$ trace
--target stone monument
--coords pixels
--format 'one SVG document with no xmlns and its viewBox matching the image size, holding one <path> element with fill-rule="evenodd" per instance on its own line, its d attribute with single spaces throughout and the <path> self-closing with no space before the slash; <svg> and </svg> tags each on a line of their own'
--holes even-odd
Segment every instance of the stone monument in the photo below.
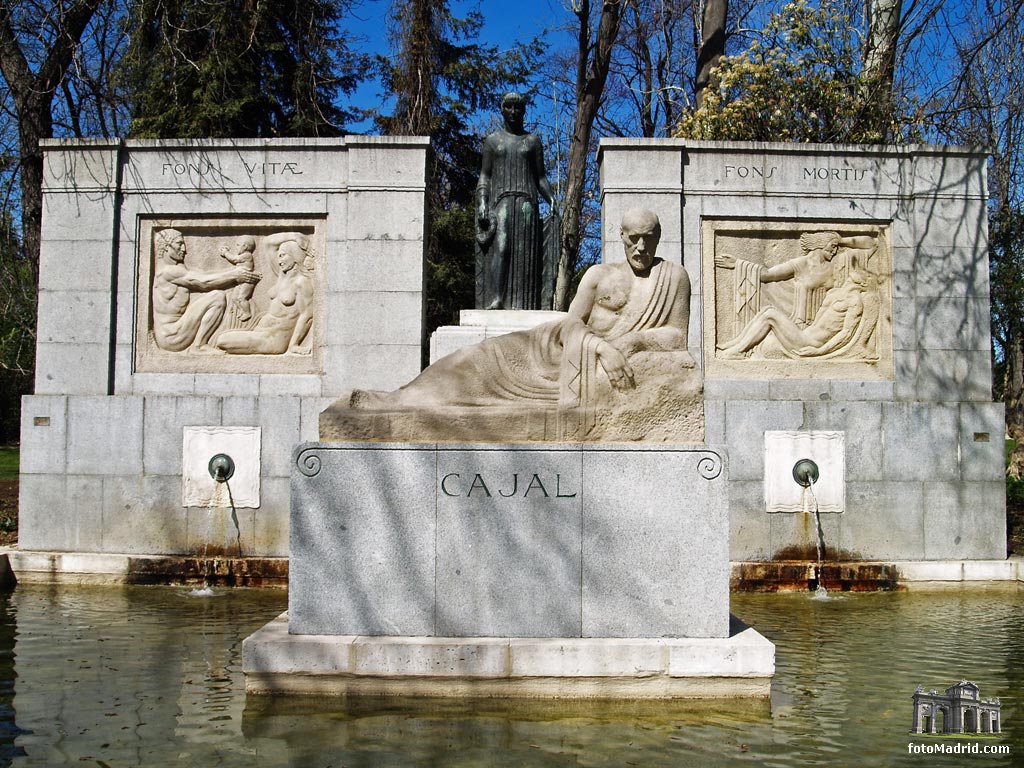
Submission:
<svg viewBox="0 0 1024 768">
<path fill-rule="evenodd" d="M 954 581 L 983 561 L 1006 565 L 1003 405 L 992 402 L 987 241 L 986 154 L 971 148 L 916 145 L 882 148 L 813 145 L 608 139 L 600 143 L 605 261 L 619 258 L 616 234 L 607 222 L 640 203 L 661 213 L 663 249 L 679 247 L 695 290 L 688 345 L 704 374 L 705 433 L 708 443 L 726 445 L 730 461 L 730 545 L 733 562 L 815 559 L 815 525 L 793 499 L 792 456 L 814 458 L 822 473 L 815 486 L 828 561 L 921 562 L 921 568 Z"/>
<path fill-rule="evenodd" d="M 473 322 L 436 349 L 438 361 L 471 339 L 484 344 L 422 373 L 423 230 L 428 146 L 425 139 L 350 137 L 336 140 L 46 141 L 35 393 L 22 401 L 20 549 L 10 557 L 19 578 L 51 578 L 63 572 L 128 575 L 144 561 L 180 558 L 272 558 L 283 573 L 289 545 L 289 499 L 295 444 L 319 439 L 543 441 L 530 457 L 550 454 L 568 439 L 580 467 L 612 440 L 656 452 L 697 443 L 730 458 L 714 481 L 727 489 L 729 552 L 737 579 L 746 579 L 743 563 L 814 557 L 814 536 L 791 472 L 794 458 L 813 458 L 822 471 L 815 487 L 827 557 L 898 564 L 902 574 L 1005 573 L 1003 410 L 991 397 L 985 153 L 967 148 L 915 145 L 885 148 L 614 139 L 601 142 L 602 258 L 591 308 L 585 290 L 571 316 L 531 310 L 464 310 Z M 589 498 L 559 467 L 551 474 L 526 465 L 493 475 L 467 465 L 431 492 L 439 510 L 454 497 L 564 500 L 558 492 Z M 658 212 L 658 261 L 646 277 L 630 267 L 624 213 L 638 208 Z M 673 299 L 627 300 L 616 323 L 607 323 L 623 287 L 660 284 Z M 510 197 L 495 191 L 493 157 L 487 209 L 543 199 L 542 183 Z M 212 453 L 237 458 L 229 494 L 207 472 Z M 670 351 L 633 347 L 630 322 L 644 339 L 673 335 Z M 527 316 L 536 329 L 499 340 L 514 316 Z M 435 398 L 432 411 L 407 407 L 418 397 Z M 481 383 L 498 370 L 508 389 Z M 525 151 L 532 145 L 518 129 L 508 132 Z"/>
<path fill-rule="evenodd" d="M 526 131 L 524 125 L 526 101 L 519 93 L 506 93 L 500 104 L 505 127 L 485 138 L 482 152 L 482 165 L 476 194 L 477 214 L 477 307 L 493 310 L 534 310 L 551 308 L 555 273 L 551 260 L 545 257 L 545 237 L 537 198 L 553 203 L 552 189 L 546 176 L 542 145 L 539 137 Z"/>
<path fill-rule="evenodd" d="M 410 383 L 394 392 L 354 391 L 322 414 L 320 442 L 298 446 L 293 473 L 289 612 L 245 641 L 246 688 L 253 692 L 403 693 L 594 697 L 765 696 L 773 673 L 774 647 L 751 629 L 729 623 L 727 470 L 722 452 L 703 444 L 702 379 L 688 348 L 690 280 L 682 265 L 656 256 L 662 228 L 655 212 L 632 208 L 623 214 L 619 231 L 624 261 L 589 268 L 566 317 L 468 346 L 432 364 Z"/>
</svg>

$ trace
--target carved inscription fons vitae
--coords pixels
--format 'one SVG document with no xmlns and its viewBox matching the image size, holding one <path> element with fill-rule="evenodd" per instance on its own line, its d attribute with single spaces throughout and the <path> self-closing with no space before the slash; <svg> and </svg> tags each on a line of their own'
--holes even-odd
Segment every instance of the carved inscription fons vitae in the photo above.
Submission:
<svg viewBox="0 0 1024 768">
<path fill-rule="evenodd" d="M 758 376 L 787 375 L 786 370 L 801 369 L 801 373 L 835 374 L 836 366 L 855 364 L 862 374 L 874 370 L 876 378 L 888 377 L 891 366 L 891 261 L 886 224 L 744 222 L 705 221 L 704 266 L 714 277 L 708 345 L 715 362 L 738 374 L 748 365 Z"/>
<path fill-rule="evenodd" d="M 220 165 L 207 159 L 191 159 L 187 160 L 171 161 L 162 163 L 160 172 L 163 177 L 206 178 L 220 179 L 229 177 Z M 298 176 L 304 173 L 300 163 L 296 162 L 274 162 L 240 159 L 241 164 L 247 177 L 264 176 Z M 232 177 L 240 174 L 234 173 Z"/>
<path fill-rule="evenodd" d="M 272 358 L 301 361 L 310 359 L 314 352 L 322 254 L 317 221 L 215 220 L 190 221 L 145 221 L 140 232 L 140 305 L 143 309 L 138 319 L 137 352 L 140 370 L 158 370 L 169 365 L 171 370 L 228 370 L 236 364 L 214 362 L 220 358 L 256 360 L 255 368 L 267 367 L 258 360 Z"/>
</svg>

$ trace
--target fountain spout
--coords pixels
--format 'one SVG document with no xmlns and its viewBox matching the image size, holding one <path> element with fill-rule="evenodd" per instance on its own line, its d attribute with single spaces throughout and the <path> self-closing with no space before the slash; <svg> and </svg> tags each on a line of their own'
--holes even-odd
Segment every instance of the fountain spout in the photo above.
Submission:
<svg viewBox="0 0 1024 768">
<path fill-rule="evenodd" d="M 235 469 L 235 465 L 233 459 L 228 455 L 223 453 L 219 453 L 211 457 L 208 466 L 208 470 L 211 477 L 218 483 L 226 483 L 233 476 Z"/>
<path fill-rule="evenodd" d="M 804 488 L 808 488 L 820 478 L 819 469 L 817 463 L 808 458 L 804 458 L 797 461 L 794 466 L 792 472 L 795 481 Z"/>
<path fill-rule="evenodd" d="M 242 558 L 241 532 L 234 501 L 228 481 L 234 475 L 235 467 L 234 461 L 228 454 L 218 453 L 211 458 L 208 465 L 208 470 L 212 479 L 219 484 L 223 484 L 226 490 L 231 511 L 231 519 L 236 529 L 236 540 L 238 548 L 238 556 Z"/>
<path fill-rule="evenodd" d="M 827 597 L 827 590 L 823 583 L 822 572 L 822 564 L 825 548 L 818 503 L 813 491 L 813 486 L 820 476 L 818 465 L 812 459 L 802 458 L 795 463 L 792 473 L 795 481 L 804 488 L 803 497 L 805 513 L 810 513 L 812 503 L 816 527 L 816 538 L 815 542 L 817 559 L 815 578 L 817 585 L 815 590 L 816 596 L 822 598 Z"/>
</svg>

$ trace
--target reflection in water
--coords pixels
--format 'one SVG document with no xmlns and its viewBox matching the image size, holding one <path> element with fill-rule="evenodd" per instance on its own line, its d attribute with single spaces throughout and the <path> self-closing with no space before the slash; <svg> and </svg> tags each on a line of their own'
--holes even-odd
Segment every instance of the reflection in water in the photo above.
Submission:
<svg viewBox="0 0 1024 768">
<path fill-rule="evenodd" d="M 777 671 L 771 701 L 625 702 L 369 700 L 245 697 L 241 666 L 241 640 L 285 608 L 285 593 L 267 590 L 221 590 L 200 594 L 184 589 L 149 587 L 104 588 L 23 586 L 0 599 L 0 762 L 20 766 L 349 766 L 637 766 L 964 765 L 964 756 L 909 755 L 907 744 L 938 742 L 909 734 L 912 690 L 919 684 L 940 689 L 965 677 L 979 684 L 983 695 L 1001 698 L 1005 734 L 981 743 L 1011 745 L 1011 755 L 976 757 L 991 766 L 1018 765 L 1024 753 L 1024 711 L 1024 589 L 1015 586 L 930 593 L 879 593 L 816 601 L 808 595 L 733 595 L 733 612 L 777 643 Z"/>
<path fill-rule="evenodd" d="M 14 698 L 16 674 L 14 650 L 16 637 L 16 629 L 15 614 L 10 605 L 11 593 L 0 593 L 0 760 L 6 761 L 25 754 L 24 749 L 16 743 L 16 739 L 23 731 L 18 727 L 14 706 Z"/>
</svg>

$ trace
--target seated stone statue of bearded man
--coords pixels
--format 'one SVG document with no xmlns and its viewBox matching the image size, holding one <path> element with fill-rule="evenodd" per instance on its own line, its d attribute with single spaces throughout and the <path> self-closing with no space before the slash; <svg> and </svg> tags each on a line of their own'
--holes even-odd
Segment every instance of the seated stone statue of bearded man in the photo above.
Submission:
<svg viewBox="0 0 1024 768">
<path fill-rule="evenodd" d="M 649 210 L 635 209 L 624 214 L 620 231 L 626 258 L 623 262 L 594 265 L 586 272 L 566 317 L 527 330 L 501 335 L 459 350 L 431 365 L 411 382 L 390 394 L 357 390 L 321 414 L 320 440 L 403 440 L 568 441 L 633 440 L 695 442 L 703 439 L 702 379 L 687 348 L 690 284 L 685 268 L 655 256 L 661 233 L 658 217 Z"/>
</svg>

